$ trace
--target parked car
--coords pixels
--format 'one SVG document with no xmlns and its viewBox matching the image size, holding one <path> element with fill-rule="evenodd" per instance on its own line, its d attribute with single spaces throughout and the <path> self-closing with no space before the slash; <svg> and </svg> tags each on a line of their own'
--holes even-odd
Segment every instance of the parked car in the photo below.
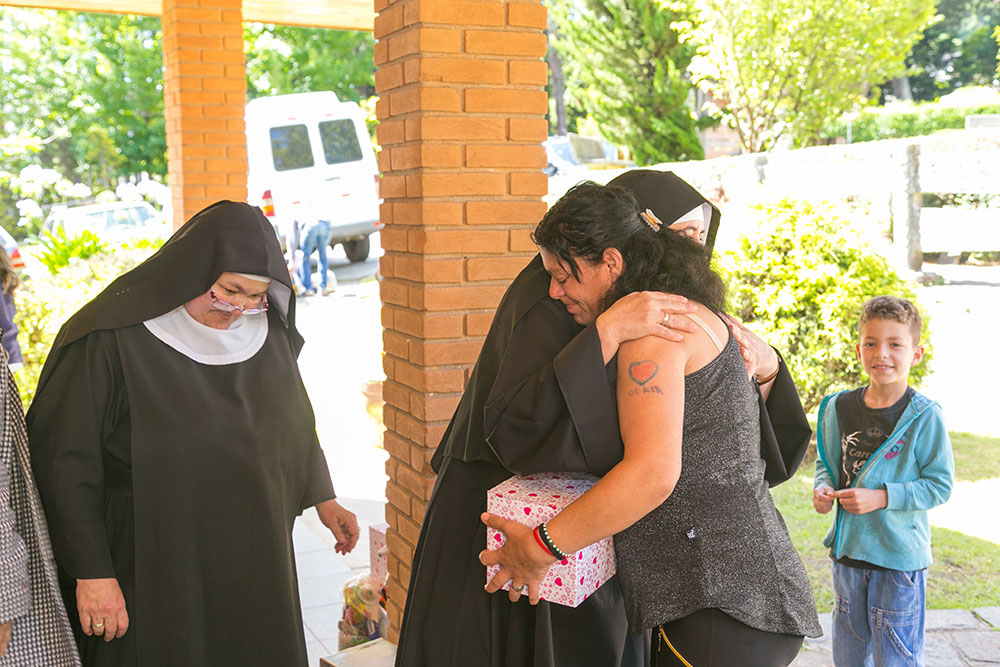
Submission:
<svg viewBox="0 0 1000 667">
<path fill-rule="evenodd" d="M 78 206 L 53 208 L 43 225 L 43 230 L 54 234 L 62 230 L 68 236 L 72 237 L 89 230 L 103 240 L 112 243 L 131 242 L 142 239 L 167 239 L 172 231 L 169 223 L 152 205 L 144 201 L 119 201 L 113 202 Z"/>
<path fill-rule="evenodd" d="M 20 251 L 17 241 L 4 229 L 0 226 L 0 242 L 7 253 L 15 270 L 20 270 L 25 268 L 25 263 Z"/>
<path fill-rule="evenodd" d="M 382 227 L 379 215 L 378 172 L 373 145 L 359 104 L 339 101 L 334 92 L 325 91 L 258 98 L 248 102 L 245 115 L 248 153 L 248 201 L 259 206 L 271 220 L 283 241 L 293 235 L 297 224 L 302 229 L 314 220 L 328 220 L 332 229 L 331 247 L 342 243 L 349 261 L 363 262 L 371 252 L 369 236 Z"/>
<path fill-rule="evenodd" d="M 607 169 L 620 169 L 634 166 L 634 161 L 621 159 L 621 151 L 609 142 L 599 138 L 582 136 L 572 133 L 566 135 L 550 137 L 543 143 L 546 149 L 549 166 L 546 171 L 551 175 L 577 175 L 585 178 L 587 171 Z"/>
</svg>

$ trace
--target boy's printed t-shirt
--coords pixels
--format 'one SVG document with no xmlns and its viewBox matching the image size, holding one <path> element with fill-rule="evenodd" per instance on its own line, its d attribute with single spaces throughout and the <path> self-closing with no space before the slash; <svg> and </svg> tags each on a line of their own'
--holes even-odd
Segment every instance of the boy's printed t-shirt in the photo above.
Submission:
<svg viewBox="0 0 1000 667">
<path fill-rule="evenodd" d="M 836 402 L 837 417 L 841 433 L 842 467 L 840 471 L 839 488 L 844 489 L 850 486 L 870 456 L 883 444 L 894 429 L 899 418 L 908 405 L 915 390 L 908 386 L 902 397 L 892 407 L 876 409 L 870 408 L 864 403 L 864 393 L 868 387 L 862 387 L 842 395 Z"/>
<path fill-rule="evenodd" d="M 837 416 L 841 434 L 842 465 L 839 474 L 839 489 L 848 488 L 869 458 L 886 440 L 895 428 L 899 418 L 909 404 L 914 392 L 912 388 L 908 387 L 901 398 L 889 408 L 869 408 L 864 402 L 864 395 L 867 387 L 861 387 L 839 397 L 836 402 Z M 889 569 L 867 562 L 844 557 L 835 560 L 842 565 L 859 568 L 882 570 Z"/>
</svg>

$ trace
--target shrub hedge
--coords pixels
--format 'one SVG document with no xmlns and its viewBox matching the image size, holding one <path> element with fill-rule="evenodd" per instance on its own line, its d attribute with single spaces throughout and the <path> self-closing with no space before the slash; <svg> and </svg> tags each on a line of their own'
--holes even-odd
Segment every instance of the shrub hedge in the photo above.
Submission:
<svg viewBox="0 0 1000 667">
<path fill-rule="evenodd" d="M 929 135 L 943 129 L 961 129 L 965 127 L 965 119 L 966 115 L 985 114 L 1000 114 L 1000 105 L 985 105 L 973 107 L 945 107 L 935 104 L 913 106 L 913 111 L 890 111 L 883 109 L 875 109 L 864 111 L 852 125 L 852 143 L 889 139 Z M 839 119 L 825 126 L 821 133 L 822 138 L 846 137 L 847 125 L 845 120 Z"/>
<path fill-rule="evenodd" d="M 827 393 L 864 384 L 862 367 L 856 355 L 856 325 L 861 305 L 872 296 L 890 294 L 915 300 L 913 285 L 895 272 L 882 256 L 875 252 L 833 204 L 818 204 L 788 199 L 757 205 L 751 209 L 753 233 L 740 238 L 738 250 L 721 254 L 718 265 L 729 280 L 729 311 L 781 352 L 796 383 L 807 411 L 813 409 Z M 911 385 L 918 386 L 928 371 L 928 355 L 910 372 Z M 924 339 L 927 352 L 929 333 L 925 319 Z"/>
<path fill-rule="evenodd" d="M 26 277 L 14 294 L 17 310 L 18 341 L 24 357 L 24 365 L 16 377 L 25 411 L 33 398 L 42 367 L 60 327 L 67 319 L 117 277 L 140 263 L 152 252 L 148 249 L 123 249 L 112 252 L 101 252 L 80 260 L 68 262 L 53 275 Z"/>
</svg>

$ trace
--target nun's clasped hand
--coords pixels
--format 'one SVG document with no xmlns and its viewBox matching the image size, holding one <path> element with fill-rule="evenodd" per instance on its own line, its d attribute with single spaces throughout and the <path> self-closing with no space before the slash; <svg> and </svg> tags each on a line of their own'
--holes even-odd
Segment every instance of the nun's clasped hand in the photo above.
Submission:
<svg viewBox="0 0 1000 667">
<path fill-rule="evenodd" d="M 695 307 L 682 296 L 658 292 L 647 291 L 628 294 L 614 303 L 597 318 L 596 325 L 603 341 L 607 339 L 620 343 L 650 335 L 676 342 L 683 340 L 685 333 L 692 333 L 696 330 L 694 326 L 687 318 L 673 317 L 673 315 L 683 315 L 695 311 Z"/>
<path fill-rule="evenodd" d="M 486 525 L 499 531 L 507 537 L 505 544 L 498 550 L 485 550 L 479 553 L 479 561 L 485 566 L 500 565 L 500 570 L 486 586 L 486 592 L 493 593 L 500 590 L 507 582 L 511 582 L 509 597 L 512 602 L 518 602 L 522 593 L 526 591 L 530 602 L 533 606 L 539 602 L 539 585 L 555 559 L 538 546 L 533 536 L 531 528 L 489 513 L 483 513 L 480 518 Z"/>
<path fill-rule="evenodd" d="M 776 351 L 741 322 L 732 316 L 724 313 L 722 317 L 728 325 L 741 349 L 741 352 L 749 377 L 756 376 L 774 378 L 779 366 L 779 359 Z"/>
</svg>

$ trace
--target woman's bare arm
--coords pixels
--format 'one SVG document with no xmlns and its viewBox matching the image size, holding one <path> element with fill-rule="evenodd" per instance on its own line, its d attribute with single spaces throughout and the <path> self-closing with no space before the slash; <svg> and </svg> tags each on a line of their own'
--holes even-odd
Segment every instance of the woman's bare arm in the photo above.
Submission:
<svg viewBox="0 0 1000 667">
<path fill-rule="evenodd" d="M 650 337 L 622 344 L 619 354 L 617 393 L 619 420 L 625 450 L 624 459 L 587 492 L 547 524 L 551 539 L 563 550 L 570 553 L 627 528 L 658 506 L 669 496 L 680 475 L 684 396 L 684 375 L 688 355 L 687 346 L 674 344 Z"/>
<path fill-rule="evenodd" d="M 618 407 L 625 452 L 623 460 L 588 491 L 547 524 L 550 539 L 563 551 L 571 553 L 627 528 L 658 506 L 669 496 L 680 475 L 684 396 L 684 377 L 690 346 L 648 337 L 623 344 L 619 352 Z M 554 559 L 537 546 L 529 528 L 488 514 L 487 525 L 500 529 L 509 537 L 502 550 L 481 553 L 481 561 L 488 565 L 500 562 L 503 568 L 486 589 L 493 592 L 512 579 L 517 586 L 527 582 L 532 602 L 537 602 L 538 584 Z"/>
</svg>

